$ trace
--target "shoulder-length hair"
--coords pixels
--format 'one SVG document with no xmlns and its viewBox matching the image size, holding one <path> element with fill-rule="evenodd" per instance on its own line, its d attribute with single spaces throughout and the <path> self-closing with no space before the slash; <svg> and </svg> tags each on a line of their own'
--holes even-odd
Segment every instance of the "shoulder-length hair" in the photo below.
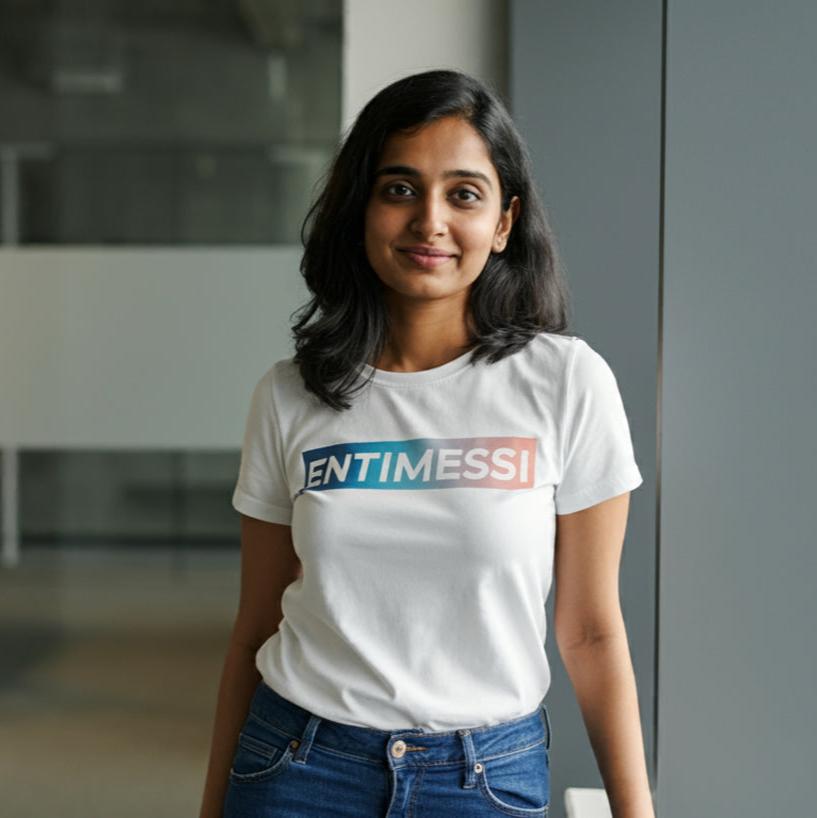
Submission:
<svg viewBox="0 0 817 818">
<path fill-rule="evenodd" d="M 392 132 L 412 129 L 447 116 L 460 116 L 482 135 L 500 180 L 503 211 L 508 209 L 513 196 L 520 197 L 520 209 L 503 252 L 492 253 L 470 290 L 468 303 L 474 345 L 470 361 L 486 358 L 491 364 L 522 348 L 541 331 L 561 333 L 566 330 L 569 297 L 554 238 L 536 189 L 528 149 L 502 102 L 491 88 L 470 75 L 451 70 L 433 70 L 405 77 L 383 88 L 364 107 L 336 152 L 324 177 L 325 183 L 305 217 L 300 233 L 304 251 L 299 268 L 313 297 L 295 313 L 298 319 L 292 328 L 296 351 L 294 358 L 307 389 L 335 410 L 351 408 L 348 398 L 369 381 L 361 379 L 360 365 L 378 360 L 388 338 L 389 318 L 382 296 L 382 283 L 371 267 L 364 249 L 364 219 L 374 174 L 386 140 Z"/>
</svg>

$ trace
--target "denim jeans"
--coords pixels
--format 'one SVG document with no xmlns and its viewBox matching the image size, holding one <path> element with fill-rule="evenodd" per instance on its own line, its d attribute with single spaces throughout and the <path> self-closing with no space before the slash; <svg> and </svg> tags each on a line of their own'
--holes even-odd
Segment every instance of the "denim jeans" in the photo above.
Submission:
<svg viewBox="0 0 817 818">
<path fill-rule="evenodd" d="M 549 715 L 544 701 L 531 713 L 494 725 L 433 732 L 418 728 L 390 731 L 340 723 L 316 715 L 286 699 L 261 681 L 257 686 L 239 735 L 224 803 L 223 818 L 425 818 L 511 816 L 539 818 L 548 814 L 550 798 L 549 754 L 551 731 Z"/>
</svg>

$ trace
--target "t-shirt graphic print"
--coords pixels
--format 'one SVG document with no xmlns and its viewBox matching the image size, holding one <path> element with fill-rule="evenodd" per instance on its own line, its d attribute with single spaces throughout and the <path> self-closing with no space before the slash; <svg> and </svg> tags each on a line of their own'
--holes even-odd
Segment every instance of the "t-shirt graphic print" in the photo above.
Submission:
<svg viewBox="0 0 817 818">
<path fill-rule="evenodd" d="M 495 724 L 533 711 L 549 690 L 545 604 L 551 587 L 556 515 L 572 513 L 638 487 L 643 482 L 634 454 L 625 410 L 614 374 L 602 356 L 580 337 L 542 332 L 515 354 L 493 364 L 471 361 L 470 351 L 441 366 L 417 372 L 392 372 L 361 365 L 361 376 L 373 379 L 342 413 L 331 410 L 306 390 L 292 359 L 277 360 L 255 385 L 248 411 L 233 508 L 259 520 L 288 525 L 304 573 L 283 591 L 281 624 L 256 653 L 256 665 L 266 683 L 286 698 L 323 717 L 344 723 L 389 730 L 420 728 L 433 731 Z"/>
<path fill-rule="evenodd" d="M 474 488 L 480 487 L 510 489 L 532 486 L 536 451 L 536 438 L 505 437 L 444 439 L 418 438 L 407 440 L 342 443 L 312 449 L 302 454 L 307 483 L 299 492 L 340 488 L 394 489 L 429 489 L 467 487 Z"/>
</svg>

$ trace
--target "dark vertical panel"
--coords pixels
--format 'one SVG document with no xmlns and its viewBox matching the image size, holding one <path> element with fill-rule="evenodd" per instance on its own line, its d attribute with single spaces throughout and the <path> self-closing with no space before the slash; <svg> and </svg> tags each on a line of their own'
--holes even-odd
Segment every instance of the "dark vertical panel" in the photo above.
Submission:
<svg viewBox="0 0 817 818">
<path fill-rule="evenodd" d="M 657 585 L 656 580 L 657 380 L 659 353 L 659 314 L 661 189 L 662 5 L 658 0 L 551 2 L 512 0 L 510 24 L 510 95 L 514 117 L 530 147 L 541 192 L 557 234 L 573 297 L 572 330 L 586 339 L 607 359 L 617 376 L 631 426 L 636 455 L 646 482 L 633 494 L 621 570 L 621 598 L 635 668 L 650 777 L 654 780 Z M 570 683 L 550 632 L 548 651 L 554 678 L 548 697 L 554 723 L 552 818 L 564 816 L 563 792 L 566 786 L 603 786 Z M 547 609 L 552 628 L 552 594 Z"/>
</svg>

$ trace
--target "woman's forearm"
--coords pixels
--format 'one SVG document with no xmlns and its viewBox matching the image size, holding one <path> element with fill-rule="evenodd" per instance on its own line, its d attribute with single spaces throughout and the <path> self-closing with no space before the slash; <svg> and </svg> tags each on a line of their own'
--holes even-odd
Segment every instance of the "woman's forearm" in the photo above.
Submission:
<svg viewBox="0 0 817 818">
<path fill-rule="evenodd" d="M 614 818 L 656 818 L 649 785 L 638 704 L 636 683 L 623 620 L 613 635 L 575 647 L 560 650 L 564 665 L 571 680 L 603 781 Z"/>
<path fill-rule="evenodd" d="M 252 695 L 261 677 L 255 665 L 256 650 L 231 640 L 224 663 L 219 687 L 208 767 L 199 818 L 222 818 L 222 808 L 228 785 L 228 777 L 240 730 L 248 713 Z"/>
</svg>

